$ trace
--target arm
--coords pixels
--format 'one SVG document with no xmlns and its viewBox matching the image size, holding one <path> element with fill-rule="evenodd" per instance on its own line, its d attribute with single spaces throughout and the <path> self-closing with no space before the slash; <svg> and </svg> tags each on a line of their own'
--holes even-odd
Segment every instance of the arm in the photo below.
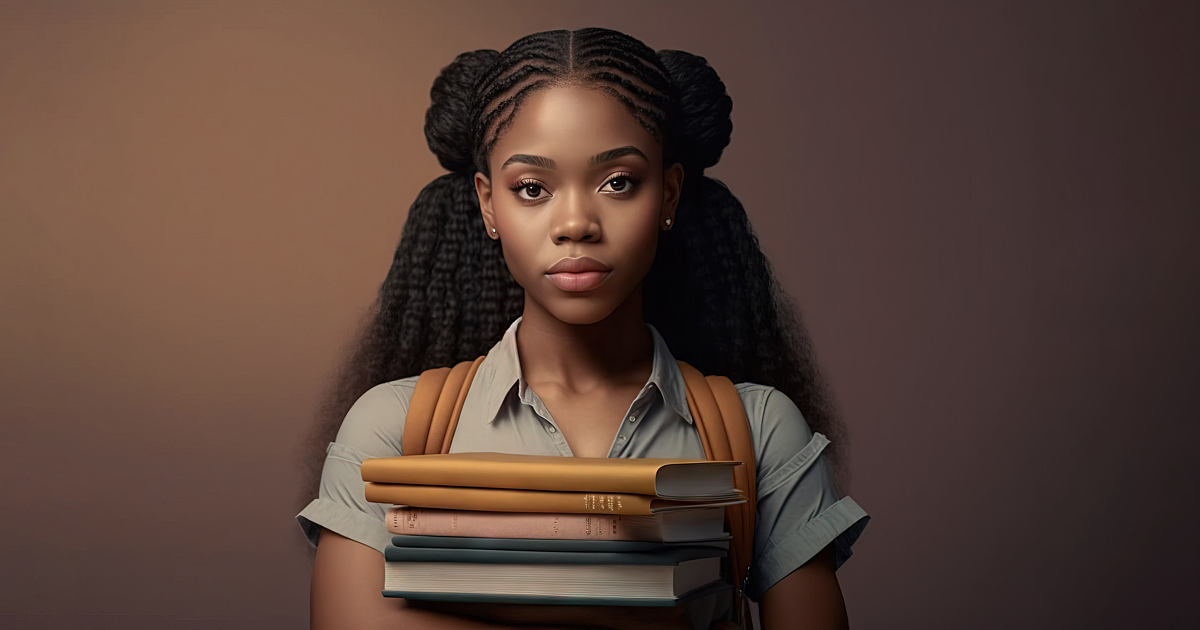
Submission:
<svg viewBox="0 0 1200 630">
<path fill-rule="evenodd" d="M 310 585 L 310 623 L 313 630 L 396 628 L 496 629 L 500 626 L 469 620 L 461 616 L 422 610 L 403 599 L 384 597 L 384 558 L 379 549 L 391 538 L 384 525 L 384 506 L 366 501 L 360 466 L 365 457 L 399 456 L 408 396 L 415 384 L 416 377 L 375 386 L 362 395 L 348 412 L 334 443 L 330 444 L 322 473 L 319 498 L 297 516 L 316 550 Z M 327 528 L 330 523 L 340 523 L 344 536 Z"/>
<path fill-rule="evenodd" d="M 848 628 L 846 605 L 834 570 L 849 556 L 850 549 L 870 518 L 850 497 L 841 497 L 834 485 L 830 468 L 823 451 L 830 441 L 822 434 L 812 432 L 796 404 L 782 392 L 771 388 L 764 401 L 755 394 L 762 386 L 742 386 L 747 409 L 761 408 L 763 412 L 751 421 L 756 443 L 758 494 L 756 508 L 755 537 L 756 558 L 750 576 L 749 591 L 759 602 L 763 630 L 779 630 L 795 628 Z"/>
<path fill-rule="evenodd" d="M 310 600 L 310 621 L 312 630 L 393 628 L 418 629 L 429 628 L 473 630 L 494 629 L 501 626 L 474 621 L 454 615 L 423 610 L 409 605 L 405 599 L 383 597 L 384 577 L 383 557 L 377 550 L 322 528 L 312 572 Z"/>
<path fill-rule="evenodd" d="M 810 560 L 765 591 L 762 598 L 760 611 L 763 630 L 781 630 L 790 628 L 844 630 L 849 627 L 845 604 L 835 572 L 833 548 L 830 544 Z"/>
</svg>

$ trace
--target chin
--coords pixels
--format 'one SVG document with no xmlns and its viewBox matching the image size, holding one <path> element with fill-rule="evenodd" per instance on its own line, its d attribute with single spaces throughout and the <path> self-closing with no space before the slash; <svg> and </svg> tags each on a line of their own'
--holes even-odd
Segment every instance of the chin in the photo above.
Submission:
<svg viewBox="0 0 1200 630">
<path fill-rule="evenodd" d="M 586 325 L 598 323 L 611 315 L 616 308 L 617 304 L 597 297 L 589 298 L 580 296 L 576 297 L 560 298 L 547 301 L 539 301 L 543 308 L 557 319 L 565 323 L 575 325 Z"/>
</svg>

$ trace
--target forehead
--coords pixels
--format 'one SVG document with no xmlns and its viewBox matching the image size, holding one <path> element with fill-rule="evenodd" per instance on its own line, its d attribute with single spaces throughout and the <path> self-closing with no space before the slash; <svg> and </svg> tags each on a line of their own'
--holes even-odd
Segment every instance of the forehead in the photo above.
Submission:
<svg viewBox="0 0 1200 630">
<path fill-rule="evenodd" d="M 547 88 L 528 97 L 517 112 L 510 125 L 498 138 L 490 159 L 493 165 L 498 165 L 515 153 L 525 153 L 547 157 L 569 164 L 586 164 L 587 159 L 598 152 L 629 145 L 640 148 L 652 161 L 661 155 L 661 145 L 634 117 L 625 105 L 600 90 L 589 88 L 572 86 Z"/>
</svg>

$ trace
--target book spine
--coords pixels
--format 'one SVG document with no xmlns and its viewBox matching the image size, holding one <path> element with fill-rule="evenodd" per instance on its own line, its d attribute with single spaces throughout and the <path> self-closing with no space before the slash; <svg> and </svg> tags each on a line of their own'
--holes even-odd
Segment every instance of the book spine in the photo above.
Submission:
<svg viewBox="0 0 1200 630">
<path fill-rule="evenodd" d="M 651 515 L 653 497 L 641 495 L 558 492 L 527 490 L 493 489 L 387 484 L 367 482 L 364 490 L 367 501 L 414 507 L 499 512 L 571 513 L 576 514 L 599 513 L 630 515 Z"/>
<path fill-rule="evenodd" d="M 642 521 L 659 521 L 655 518 L 602 514 L 540 514 L 427 509 L 408 507 L 392 507 L 387 511 L 386 524 L 389 533 L 400 535 L 449 536 L 485 538 L 514 538 L 586 540 L 654 540 L 656 534 L 662 535 L 653 524 Z"/>
<path fill-rule="evenodd" d="M 710 547 L 678 547 L 655 552 L 603 552 L 595 551 L 583 552 L 511 550 L 455 548 L 400 547 L 389 545 L 384 548 L 384 560 L 390 562 L 440 562 L 517 565 L 546 564 L 569 565 L 584 564 L 607 565 L 675 565 L 690 560 L 706 558 L 718 558 L 726 555 L 726 550 Z"/>
</svg>

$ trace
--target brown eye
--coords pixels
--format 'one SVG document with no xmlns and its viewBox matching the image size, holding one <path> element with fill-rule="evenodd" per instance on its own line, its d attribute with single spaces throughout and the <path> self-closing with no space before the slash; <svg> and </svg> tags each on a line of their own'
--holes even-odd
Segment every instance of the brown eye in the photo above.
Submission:
<svg viewBox="0 0 1200 630">
<path fill-rule="evenodd" d="M 544 186 L 533 180 L 523 180 L 510 188 L 522 201 L 537 201 L 547 196 L 541 194 L 544 190 Z"/>
<path fill-rule="evenodd" d="M 606 181 L 605 186 L 608 192 L 615 193 L 627 193 L 633 190 L 639 183 L 635 177 L 629 174 L 620 174 L 612 177 Z"/>
</svg>

